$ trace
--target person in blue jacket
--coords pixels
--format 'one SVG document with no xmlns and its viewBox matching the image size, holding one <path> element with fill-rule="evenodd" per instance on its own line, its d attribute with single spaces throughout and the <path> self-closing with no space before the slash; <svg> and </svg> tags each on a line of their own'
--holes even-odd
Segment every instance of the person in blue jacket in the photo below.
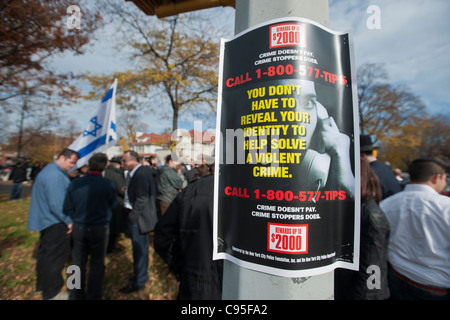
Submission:
<svg viewBox="0 0 450 320">
<path fill-rule="evenodd" d="M 28 221 L 28 229 L 34 231 L 40 232 L 40 242 L 37 257 L 36 270 L 37 276 L 36 291 L 41 291 L 44 300 L 51 299 L 68 299 L 62 296 L 68 293 L 61 290 L 64 285 L 64 280 L 62 276 L 62 270 L 67 259 L 70 253 L 70 243 L 72 226 L 72 222 L 71 218 L 63 214 L 63 204 L 67 189 L 70 183 L 67 172 L 75 166 L 80 156 L 76 151 L 65 148 L 58 156 L 56 160 L 44 167 L 37 177 L 33 185 L 30 203 Z"/>
</svg>

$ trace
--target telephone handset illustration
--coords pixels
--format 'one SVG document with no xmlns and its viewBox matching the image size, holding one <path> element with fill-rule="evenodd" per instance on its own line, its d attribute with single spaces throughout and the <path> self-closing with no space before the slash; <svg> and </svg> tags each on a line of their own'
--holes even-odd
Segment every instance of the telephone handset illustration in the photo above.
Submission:
<svg viewBox="0 0 450 320">
<path fill-rule="evenodd" d="M 303 182 L 302 189 L 310 191 L 317 191 L 324 187 L 327 181 L 331 160 L 330 156 L 325 153 L 322 154 L 314 150 L 310 149 L 306 153 L 300 166 L 300 176 Z"/>
<path fill-rule="evenodd" d="M 301 164 L 300 165 L 300 176 L 303 182 L 302 189 L 310 191 L 317 191 L 324 187 L 327 183 L 328 175 L 330 170 L 331 158 L 327 153 L 319 153 L 317 150 L 309 149 L 305 154 Z M 317 112 L 317 116 L 322 122 L 329 123 L 329 118 L 328 113 L 324 107 L 320 103 L 316 101 Z"/>
</svg>

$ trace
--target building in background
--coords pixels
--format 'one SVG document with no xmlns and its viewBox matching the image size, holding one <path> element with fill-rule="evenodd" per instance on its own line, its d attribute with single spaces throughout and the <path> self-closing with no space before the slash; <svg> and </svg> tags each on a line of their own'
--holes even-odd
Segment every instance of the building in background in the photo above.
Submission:
<svg viewBox="0 0 450 320">
<path fill-rule="evenodd" d="M 208 130 L 202 132 L 194 130 L 178 129 L 175 132 L 159 134 L 155 133 L 146 133 L 138 132 L 136 136 L 136 140 L 130 143 L 129 144 L 130 149 L 137 152 L 141 157 L 157 156 L 160 162 L 164 163 L 164 158 L 173 152 L 182 160 L 186 162 L 192 160 L 196 163 L 202 163 L 203 161 L 210 162 L 213 160 L 214 155 L 215 133 Z"/>
</svg>

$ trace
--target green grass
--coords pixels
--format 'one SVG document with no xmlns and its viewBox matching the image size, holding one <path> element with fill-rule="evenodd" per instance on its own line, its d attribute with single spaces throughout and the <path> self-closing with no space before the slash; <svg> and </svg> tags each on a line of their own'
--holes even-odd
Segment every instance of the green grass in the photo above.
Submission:
<svg viewBox="0 0 450 320">
<path fill-rule="evenodd" d="M 9 195 L 0 195 L 0 299 L 11 300 L 38 300 L 42 297 L 35 291 L 36 275 L 35 271 L 36 259 L 36 254 L 39 242 L 39 233 L 27 230 L 29 199 L 22 199 L 15 201 L 8 201 Z M 172 300 L 176 298 L 178 288 L 175 278 L 169 271 L 167 266 L 153 250 L 152 241 L 150 243 L 149 256 L 149 280 L 145 289 L 137 293 L 123 294 L 118 290 L 126 285 L 133 272 L 132 257 L 132 248 L 130 239 L 122 235 L 118 241 L 118 246 L 122 248 L 120 252 L 108 254 L 105 263 L 106 267 L 104 281 L 104 298 L 114 300 Z"/>
<path fill-rule="evenodd" d="M 34 244 L 38 239 L 38 235 L 35 233 L 31 233 L 27 228 L 27 216 L 29 204 L 29 200 L 24 200 L 10 201 L 3 199 L 0 202 L 0 240 L 2 244 L 13 243 L 16 245 L 22 245 L 27 247 Z"/>
</svg>

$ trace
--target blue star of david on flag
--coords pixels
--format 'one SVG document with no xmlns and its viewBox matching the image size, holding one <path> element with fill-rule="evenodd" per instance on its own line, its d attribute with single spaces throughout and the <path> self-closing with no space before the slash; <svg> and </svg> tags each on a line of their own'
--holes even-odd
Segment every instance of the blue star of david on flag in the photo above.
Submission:
<svg viewBox="0 0 450 320">
<path fill-rule="evenodd" d="M 117 84 L 117 80 L 115 80 L 102 100 L 98 108 L 89 121 L 87 125 L 80 135 L 68 148 L 74 150 L 80 154 L 80 158 L 77 163 L 76 167 L 79 168 L 86 164 L 92 155 L 97 152 L 105 152 L 110 147 L 117 143 L 115 104 L 115 95 Z"/>
<path fill-rule="evenodd" d="M 84 137 L 88 135 L 91 135 L 95 137 L 97 136 L 97 132 L 101 127 L 102 129 L 102 124 L 101 126 L 98 122 L 97 116 L 95 116 L 89 121 L 94 124 L 94 126 L 93 130 L 89 131 L 88 130 L 84 130 L 83 134 L 83 138 Z"/>
</svg>

